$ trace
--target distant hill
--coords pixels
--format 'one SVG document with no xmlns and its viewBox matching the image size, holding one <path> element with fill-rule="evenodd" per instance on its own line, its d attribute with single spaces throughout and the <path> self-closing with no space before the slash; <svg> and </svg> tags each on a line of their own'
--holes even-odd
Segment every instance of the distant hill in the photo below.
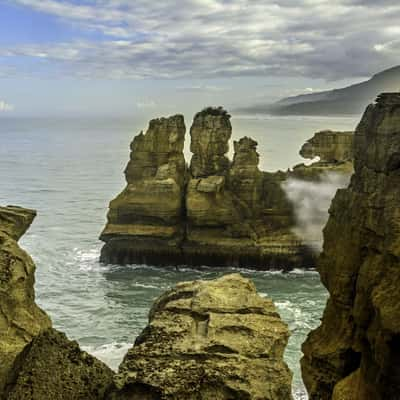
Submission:
<svg viewBox="0 0 400 400">
<path fill-rule="evenodd" d="M 379 93 L 384 92 L 400 91 L 400 66 L 396 66 L 374 75 L 372 78 L 366 81 L 343 88 L 285 98 L 273 104 L 250 107 L 238 110 L 238 111 L 248 113 L 260 113 L 280 115 L 340 115 L 359 114 L 363 112 L 367 104 L 373 102 Z"/>
</svg>

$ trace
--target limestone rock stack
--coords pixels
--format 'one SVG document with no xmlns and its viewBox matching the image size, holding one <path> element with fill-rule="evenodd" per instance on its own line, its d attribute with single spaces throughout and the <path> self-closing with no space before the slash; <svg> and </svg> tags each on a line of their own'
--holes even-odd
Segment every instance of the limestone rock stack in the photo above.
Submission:
<svg viewBox="0 0 400 400">
<path fill-rule="evenodd" d="M 126 170 L 128 186 L 110 205 L 107 224 L 100 237 L 105 243 L 101 256 L 102 262 L 119 264 L 140 263 L 163 265 L 197 265 L 250 267 L 266 269 L 313 265 L 314 254 L 292 231 L 294 222 L 293 209 L 280 184 L 288 177 L 284 172 L 268 173 L 258 170 L 257 142 L 246 137 L 234 142 L 234 155 L 232 163 L 226 156 L 232 131 L 229 114 L 223 108 L 207 108 L 195 115 L 190 131 L 192 156 L 190 167 L 186 170 L 182 151 L 185 131 L 183 117 L 179 116 L 151 121 L 148 131 L 135 138 L 132 145 L 131 159 Z"/>
<path fill-rule="evenodd" d="M 190 131 L 191 141 L 190 149 L 193 154 L 190 166 L 190 171 L 193 178 L 197 178 L 206 177 L 214 175 L 226 175 L 231 161 L 225 156 L 229 149 L 228 143 L 232 133 L 232 127 L 230 121 L 230 116 L 225 110 L 221 108 L 207 108 L 195 115 Z"/>
<path fill-rule="evenodd" d="M 388 93 L 378 97 L 376 104 L 368 106 L 356 131 L 354 140 L 355 164 L 355 173 L 348 188 L 338 191 L 331 205 L 329 220 L 324 231 L 324 249 L 317 265 L 322 281 L 331 294 L 325 310 L 321 326 L 310 334 L 303 347 L 304 357 L 302 361 L 303 378 L 310 395 L 310 400 L 367 400 L 394 400 L 400 397 L 400 157 L 400 94 Z"/>
<path fill-rule="evenodd" d="M 180 248 L 184 233 L 182 221 L 186 172 L 186 167 L 183 152 L 185 133 L 185 126 L 183 116 L 177 115 L 168 118 L 161 118 L 150 121 L 146 134 L 141 133 L 135 137 L 131 145 L 131 157 L 125 172 L 127 183 L 125 190 L 110 203 L 110 210 L 108 216 L 108 223 L 100 238 L 107 242 L 102 251 L 102 260 L 113 263 L 122 264 L 134 261 L 138 263 L 161 263 L 164 257 L 171 262 L 179 258 Z"/>
<path fill-rule="evenodd" d="M 137 339 L 135 345 L 127 354 L 115 378 L 115 389 L 109 399 L 154 400 L 158 399 L 179 400 L 227 400 L 233 399 L 264 400 L 291 400 L 291 373 L 283 360 L 283 354 L 288 338 L 288 327 L 282 322 L 271 300 L 259 296 L 253 283 L 237 274 L 233 274 L 211 281 L 183 282 L 157 299 L 150 313 L 149 324 Z"/>
</svg>

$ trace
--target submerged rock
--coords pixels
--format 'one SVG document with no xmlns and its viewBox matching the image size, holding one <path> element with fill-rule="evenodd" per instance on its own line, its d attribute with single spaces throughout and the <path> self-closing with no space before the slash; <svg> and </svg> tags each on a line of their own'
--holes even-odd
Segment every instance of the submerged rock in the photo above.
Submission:
<svg viewBox="0 0 400 400">
<path fill-rule="evenodd" d="M 368 106 L 355 133 L 355 171 L 349 187 L 338 191 L 330 207 L 330 217 L 324 231 L 324 249 L 317 264 L 322 281 L 331 294 L 325 310 L 321 326 L 311 333 L 303 346 L 302 373 L 311 400 L 366 400 L 394 400 L 399 398 L 400 388 L 400 176 L 400 93 L 379 95 L 376 104 Z"/>
<path fill-rule="evenodd" d="M 135 344 L 125 357 L 115 378 L 115 389 L 108 399 L 153 400 L 159 399 L 172 400 L 227 400 L 233 399 L 264 400 L 291 400 L 291 373 L 283 360 L 283 354 L 289 335 L 287 326 L 281 320 L 271 300 L 259 296 L 253 283 L 237 274 L 233 274 L 211 281 L 183 282 L 157 299 L 150 312 L 149 324 L 137 339 Z"/>
<path fill-rule="evenodd" d="M 30 341 L 43 330 L 51 326 L 50 318 L 35 304 L 34 285 L 35 266 L 30 256 L 19 246 L 17 242 L 30 226 L 36 214 L 36 211 L 15 207 L 0 207 L 0 398 L 7 380 L 13 372 L 13 365 L 17 356 Z"/>
</svg>

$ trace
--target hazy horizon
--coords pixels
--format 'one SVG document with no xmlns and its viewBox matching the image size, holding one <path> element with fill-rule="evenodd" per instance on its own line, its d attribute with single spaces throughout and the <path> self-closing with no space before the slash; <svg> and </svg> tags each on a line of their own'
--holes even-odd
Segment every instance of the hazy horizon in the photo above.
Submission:
<svg viewBox="0 0 400 400">
<path fill-rule="evenodd" d="M 0 2 L 0 116 L 109 116 L 192 114 L 207 105 L 222 105 L 229 110 L 249 105 L 277 100 L 283 97 L 344 86 L 367 79 L 374 74 L 398 64 L 400 4 L 394 1 L 384 0 L 378 4 L 365 0 L 341 0 L 334 3 L 324 0 L 247 1 L 243 0 L 187 0 L 183 7 L 181 2 L 170 0 L 161 3 L 121 0 L 4 0 Z"/>
</svg>

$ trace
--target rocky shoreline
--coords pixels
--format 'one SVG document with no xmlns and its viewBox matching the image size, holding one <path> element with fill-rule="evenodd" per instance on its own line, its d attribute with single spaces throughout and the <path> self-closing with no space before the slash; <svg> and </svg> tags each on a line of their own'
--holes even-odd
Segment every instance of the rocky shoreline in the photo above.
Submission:
<svg viewBox="0 0 400 400">
<path fill-rule="evenodd" d="M 77 343 L 52 327 L 51 320 L 34 302 L 34 265 L 31 259 L 19 246 L 17 241 L 30 226 L 36 214 L 34 211 L 15 207 L 0 207 L 0 373 L 0 400 L 169 400 L 260 399 L 271 400 L 290 399 L 292 374 L 283 360 L 283 354 L 289 335 L 288 327 L 281 319 L 270 299 L 259 296 L 253 283 L 236 273 L 209 281 L 182 282 L 158 298 L 150 311 L 149 323 L 125 357 L 117 374 L 96 358 L 81 350 Z"/>
<path fill-rule="evenodd" d="M 156 300 L 149 314 L 149 322 L 121 363 L 118 373 L 114 373 L 104 364 L 79 348 L 78 344 L 53 328 L 49 316 L 35 304 L 34 281 L 35 266 L 29 255 L 18 245 L 18 241 L 30 226 L 35 216 L 35 211 L 11 206 L 0 209 L 0 400 L 144 400 L 290 400 L 292 375 L 282 357 L 289 335 L 288 327 L 280 318 L 271 300 L 257 294 L 254 284 L 237 273 L 213 280 L 179 283 Z M 355 171 L 348 188 L 339 190 L 332 203 L 328 222 L 324 231 L 324 249 L 318 260 L 318 272 L 330 295 L 320 326 L 310 334 L 303 346 L 302 375 L 311 400 L 397 400 L 400 392 L 400 140 L 400 94 L 386 93 L 379 96 L 376 103 L 367 108 L 356 130 L 354 142 L 354 161 Z M 179 183 L 168 181 L 169 195 L 179 192 Z M 213 167 L 219 171 L 227 162 L 220 156 Z M 171 164 L 171 169 L 182 164 L 178 155 Z M 201 170 L 203 164 L 200 160 L 194 170 Z M 253 142 L 246 138 L 246 146 L 253 147 Z M 241 157 L 236 147 L 236 162 Z M 127 173 L 136 174 L 134 168 Z"/>
<path fill-rule="evenodd" d="M 321 132 L 302 147 L 301 154 L 312 159 L 317 156 L 321 159 L 310 166 L 298 165 L 292 171 L 271 173 L 258 170 L 259 156 L 257 152 L 257 142 L 247 137 L 234 142 L 234 153 L 232 161 L 227 158 L 232 130 L 229 114 L 221 108 L 207 108 L 195 115 L 190 131 L 192 157 L 190 165 L 186 165 L 183 150 L 186 130 L 183 115 L 151 120 L 147 132 L 136 136 L 131 145 L 131 156 L 125 172 L 127 187 L 110 204 L 107 224 L 100 237 L 105 243 L 101 253 L 101 262 L 113 264 L 179 265 L 200 266 L 229 266 L 262 269 L 285 269 L 315 267 L 316 253 L 306 240 L 294 232 L 296 221 L 293 204 L 288 199 L 281 185 L 289 179 L 321 180 L 324 173 L 331 172 L 348 175 L 352 174 L 352 132 Z"/>
</svg>

